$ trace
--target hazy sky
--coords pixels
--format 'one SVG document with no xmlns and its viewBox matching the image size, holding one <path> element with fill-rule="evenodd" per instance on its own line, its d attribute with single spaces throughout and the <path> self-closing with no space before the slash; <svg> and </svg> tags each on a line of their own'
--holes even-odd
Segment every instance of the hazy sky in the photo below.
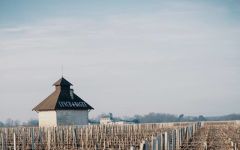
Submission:
<svg viewBox="0 0 240 150">
<path fill-rule="evenodd" d="M 31 109 L 54 91 L 52 84 L 61 77 L 61 65 L 64 69 L 64 77 L 73 83 L 74 92 L 95 108 L 90 114 L 90 118 L 105 112 L 111 112 L 117 116 L 122 116 L 155 112 L 192 115 L 219 115 L 231 113 L 240 113 L 240 0 L 168 0 L 164 1 L 156 0 L 97 0 L 93 1 L 71 0 L 0 0 L 0 7 L 0 120 L 4 121 L 8 118 L 24 120 L 37 117 L 37 113 Z"/>
</svg>

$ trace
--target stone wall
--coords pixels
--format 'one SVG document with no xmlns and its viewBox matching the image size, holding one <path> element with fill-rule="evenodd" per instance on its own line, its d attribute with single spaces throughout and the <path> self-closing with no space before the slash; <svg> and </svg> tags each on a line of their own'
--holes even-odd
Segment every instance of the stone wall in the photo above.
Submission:
<svg viewBox="0 0 240 150">
<path fill-rule="evenodd" d="M 40 111 L 42 112 L 38 112 L 39 118 L 39 126 L 41 127 L 45 126 L 46 127 L 50 126 L 48 127 L 53 126 L 57 126 L 57 122 L 56 118 L 57 119 L 56 115 L 56 111 Z"/>
<path fill-rule="evenodd" d="M 88 110 L 58 110 L 57 112 L 56 110 L 57 118 L 57 125 L 88 125 Z"/>
</svg>

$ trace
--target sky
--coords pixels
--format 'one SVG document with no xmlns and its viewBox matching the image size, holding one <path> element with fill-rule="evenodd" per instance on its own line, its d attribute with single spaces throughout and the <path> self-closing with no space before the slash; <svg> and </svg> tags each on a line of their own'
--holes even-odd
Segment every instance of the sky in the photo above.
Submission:
<svg viewBox="0 0 240 150">
<path fill-rule="evenodd" d="M 10 118 L 25 121 L 31 118 L 37 118 L 37 113 L 31 109 L 54 91 L 53 83 L 63 75 L 68 80 L 73 84 L 74 92 L 96 109 L 90 112 L 90 117 L 94 117 L 102 113 L 112 112 L 114 116 L 132 116 L 136 114 L 142 115 L 153 112 L 176 114 L 213 116 L 234 113 L 240 113 L 240 9 L 240 1 L 236 0 L 150 0 L 146 1 L 140 0 L 93 0 L 89 1 L 77 0 L 43 0 L 39 1 L 33 0 L 0 0 L 0 7 L 0 110 L 0 122 Z"/>
</svg>

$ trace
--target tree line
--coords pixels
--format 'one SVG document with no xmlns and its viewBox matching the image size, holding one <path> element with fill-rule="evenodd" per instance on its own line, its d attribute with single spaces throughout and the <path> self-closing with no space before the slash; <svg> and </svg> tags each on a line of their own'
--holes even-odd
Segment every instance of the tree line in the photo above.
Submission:
<svg viewBox="0 0 240 150">
<path fill-rule="evenodd" d="M 143 115 L 135 115 L 131 117 L 128 116 L 124 117 L 114 117 L 113 118 L 112 113 L 106 114 L 102 114 L 96 117 L 89 120 L 90 122 L 91 123 L 98 124 L 101 117 L 103 116 L 110 115 L 111 118 L 115 121 L 128 121 L 138 123 L 155 123 L 174 122 L 182 122 L 201 121 L 223 121 L 236 120 L 240 120 L 240 114 L 232 114 L 220 116 L 205 116 L 201 115 L 197 116 L 185 116 L 184 114 L 176 115 L 164 113 L 154 113 L 153 112 Z M 38 126 L 38 119 L 31 119 L 25 122 L 21 122 L 18 120 L 7 119 L 5 122 L 0 121 L 0 127 L 6 127 L 25 126 Z"/>
<path fill-rule="evenodd" d="M 38 120 L 36 119 L 31 119 L 25 122 L 22 122 L 18 120 L 14 120 L 9 118 L 10 119 L 8 119 L 4 122 L 0 121 L 0 127 L 9 127 L 24 126 L 38 126 Z"/>
<path fill-rule="evenodd" d="M 135 115 L 132 117 L 127 116 L 125 117 L 112 117 L 114 121 L 131 121 L 137 123 L 155 123 L 174 122 L 185 122 L 202 121 L 215 121 L 240 120 L 240 114 L 232 114 L 220 116 L 205 116 L 201 115 L 197 116 L 186 116 L 183 114 L 177 115 L 165 113 L 156 113 L 152 112 L 144 115 Z M 102 116 L 106 116 L 107 114 L 102 114 L 90 120 L 93 122 L 97 124 Z M 112 114 L 113 113 L 108 113 L 111 114 L 110 116 L 112 116 Z"/>
</svg>

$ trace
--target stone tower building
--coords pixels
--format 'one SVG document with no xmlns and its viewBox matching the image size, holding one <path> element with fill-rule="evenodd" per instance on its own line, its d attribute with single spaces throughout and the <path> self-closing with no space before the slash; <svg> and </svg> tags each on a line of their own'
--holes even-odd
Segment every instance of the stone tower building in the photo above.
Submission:
<svg viewBox="0 0 240 150">
<path fill-rule="evenodd" d="M 55 87 L 55 91 L 33 109 L 35 111 L 38 113 L 39 121 L 39 126 L 50 126 L 69 125 L 87 125 L 88 123 L 88 114 L 90 110 L 95 109 L 87 103 L 74 93 L 73 89 L 69 88 L 73 85 L 63 77 L 53 84 Z"/>
</svg>

